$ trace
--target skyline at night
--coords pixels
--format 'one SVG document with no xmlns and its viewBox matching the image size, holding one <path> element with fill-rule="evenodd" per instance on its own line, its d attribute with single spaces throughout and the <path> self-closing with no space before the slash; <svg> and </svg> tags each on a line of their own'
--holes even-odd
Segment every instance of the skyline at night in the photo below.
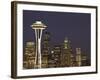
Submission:
<svg viewBox="0 0 100 80">
<path fill-rule="evenodd" d="M 25 42 L 30 41 L 34 41 L 35 43 L 35 36 L 34 36 L 35 34 L 33 30 L 31 29 L 30 25 L 34 22 L 38 20 L 42 21 L 46 26 L 48 26 L 48 28 L 46 28 L 43 32 L 43 36 L 44 34 L 44 32 L 47 31 L 51 33 L 51 44 L 59 44 L 63 43 L 63 42 L 66 36 L 71 42 L 71 44 L 74 51 L 76 47 L 77 48 L 81 48 L 83 53 L 86 53 L 90 58 L 91 48 L 90 50 L 91 38 L 91 31 L 90 33 L 91 29 L 91 24 L 90 26 L 91 22 L 90 23 L 91 19 L 91 15 L 86 13 L 77 13 L 61 12 L 53 12 L 41 11 L 37 11 L 23 10 L 23 41 L 24 45 L 23 45 L 25 48 Z"/>
</svg>

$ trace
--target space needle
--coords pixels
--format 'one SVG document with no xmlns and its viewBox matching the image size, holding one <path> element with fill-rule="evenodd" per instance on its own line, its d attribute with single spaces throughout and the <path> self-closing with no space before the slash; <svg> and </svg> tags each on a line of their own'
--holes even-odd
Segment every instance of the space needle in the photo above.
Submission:
<svg viewBox="0 0 100 80">
<path fill-rule="evenodd" d="M 39 68 L 43 67 L 42 66 L 42 62 L 41 59 L 42 61 L 41 56 L 41 39 L 43 30 L 47 27 L 47 26 L 40 21 L 37 21 L 35 22 L 31 25 L 32 29 L 36 30 L 35 31 L 36 45 L 36 50 L 35 61 L 35 65 Z"/>
</svg>

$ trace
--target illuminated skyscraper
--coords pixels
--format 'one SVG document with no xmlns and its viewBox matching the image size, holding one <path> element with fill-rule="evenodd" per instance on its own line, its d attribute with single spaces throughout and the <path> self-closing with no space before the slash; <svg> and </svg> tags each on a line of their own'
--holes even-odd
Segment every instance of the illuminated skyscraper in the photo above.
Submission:
<svg viewBox="0 0 100 80">
<path fill-rule="evenodd" d="M 35 31 L 36 43 L 36 55 L 35 64 L 38 65 L 38 68 L 41 68 L 42 61 L 41 60 L 41 43 L 42 33 L 43 29 L 44 29 L 48 26 L 44 25 L 41 21 L 37 21 L 31 25 L 32 29 L 36 30 Z"/>
<path fill-rule="evenodd" d="M 76 58 L 77 66 L 81 66 L 82 65 L 81 62 L 82 61 L 81 56 L 81 48 L 76 48 Z"/>
<path fill-rule="evenodd" d="M 61 66 L 66 67 L 72 66 L 71 65 L 71 60 L 72 62 L 71 58 L 72 54 L 72 50 L 70 42 L 68 39 L 69 38 L 65 38 L 62 48 L 61 57 Z"/>
<path fill-rule="evenodd" d="M 54 67 L 60 67 L 61 61 L 61 45 L 54 45 L 52 56 L 52 59 L 54 63 L 53 62 Z"/>
</svg>

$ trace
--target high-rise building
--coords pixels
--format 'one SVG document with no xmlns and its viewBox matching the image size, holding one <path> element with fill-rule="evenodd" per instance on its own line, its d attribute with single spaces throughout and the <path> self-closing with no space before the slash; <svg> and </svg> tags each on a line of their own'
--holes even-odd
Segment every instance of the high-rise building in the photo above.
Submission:
<svg viewBox="0 0 100 80">
<path fill-rule="evenodd" d="M 72 62 L 71 63 L 72 59 L 71 61 L 72 54 L 72 50 L 70 40 L 69 42 L 68 38 L 65 38 L 62 48 L 61 57 L 61 66 L 63 67 L 67 67 L 71 66 Z"/>
<path fill-rule="evenodd" d="M 81 55 L 81 48 L 76 48 L 76 60 L 77 66 L 81 66 L 82 65 L 82 61 L 81 63 L 82 60 Z"/>
<path fill-rule="evenodd" d="M 92 65 L 90 63 L 90 59 L 87 58 L 86 54 L 82 54 L 81 49 L 82 48 L 76 48 L 76 54 L 73 54 L 73 53 L 70 40 L 67 38 L 65 38 L 63 44 L 59 45 L 60 44 L 52 45 L 51 44 L 51 34 L 49 32 L 45 32 L 42 39 L 41 52 L 41 68 L 48 68 L 63 67 L 67 67 L 82 66 L 88 66 Z M 38 61 L 39 59 L 38 57 L 40 56 L 36 56 L 37 45 L 34 42 L 30 41 L 28 42 L 26 42 L 26 43 L 23 56 L 24 56 L 23 59 L 23 68 L 25 69 L 29 69 L 40 68 L 38 67 L 40 66 L 35 63 L 37 58 Z"/>
<path fill-rule="evenodd" d="M 35 47 L 35 43 L 31 41 L 30 42 L 26 42 L 25 50 L 23 51 L 25 51 L 23 55 L 24 55 L 23 60 L 23 65 L 24 69 L 28 69 L 35 68 L 35 54 L 36 52 Z"/>
<path fill-rule="evenodd" d="M 50 33 L 49 32 L 45 32 L 43 36 L 42 45 L 42 59 L 41 57 L 42 61 L 42 68 L 46 68 L 49 67 L 49 60 L 50 48 Z"/>
<path fill-rule="evenodd" d="M 49 68 L 53 68 L 56 67 L 55 60 L 54 61 L 55 56 L 54 58 L 55 54 L 54 56 L 54 50 L 52 49 L 50 54 L 49 55 L 49 63 L 48 61 L 49 65 Z"/>
<path fill-rule="evenodd" d="M 51 57 L 50 55 L 51 61 L 50 59 L 51 63 L 49 66 L 52 67 L 60 67 L 61 65 L 61 45 L 54 45 L 54 46 L 51 52 Z"/>
</svg>

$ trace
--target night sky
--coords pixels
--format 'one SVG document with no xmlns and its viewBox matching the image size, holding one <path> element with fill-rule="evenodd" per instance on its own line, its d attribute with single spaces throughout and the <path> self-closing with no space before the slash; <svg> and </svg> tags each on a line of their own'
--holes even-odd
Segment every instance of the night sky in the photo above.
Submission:
<svg viewBox="0 0 100 80">
<path fill-rule="evenodd" d="M 91 15 L 86 13 L 77 13 L 61 12 L 53 12 L 41 11 L 37 11 L 23 10 L 23 38 L 24 48 L 25 46 L 25 42 L 30 41 L 34 41 L 35 43 L 35 34 L 33 29 L 29 26 L 33 23 L 38 20 L 38 21 L 42 21 L 47 27 L 43 32 L 43 34 L 46 30 L 47 31 L 51 33 L 51 43 L 55 44 L 59 44 L 63 43 L 63 42 L 66 36 L 71 42 L 71 44 L 74 51 L 76 47 L 77 48 L 81 48 L 83 53 L 86 53 L 88 56 L 89 58 L 90 54 L 91 48 L 90 50 L 91 36 L 90 38 L 91 34 Z"/>
</svg>

